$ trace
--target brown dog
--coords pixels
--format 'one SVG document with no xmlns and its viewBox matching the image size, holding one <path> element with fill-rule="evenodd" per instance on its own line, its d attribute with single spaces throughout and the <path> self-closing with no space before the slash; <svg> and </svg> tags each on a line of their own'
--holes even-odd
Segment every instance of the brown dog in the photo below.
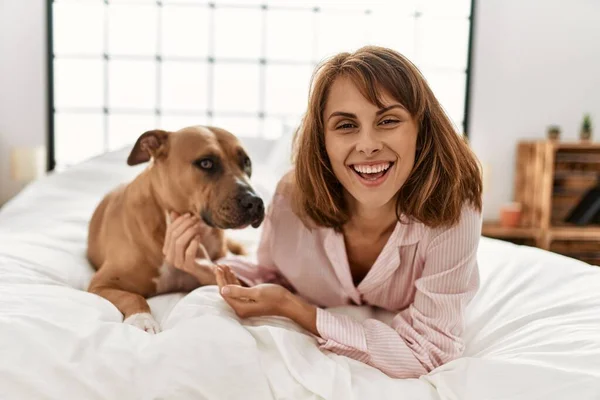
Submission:
<svg viewBox="0 0 600 400">
<path fill-rule="evenodd" d="M 252 163 L 236 137 L 223 129 L 195 126 L 172 132 L 157 130 L 146 132 L 139 137 L 127 160 L 129 166 L 151 161 L 150 165 L 131 182 L 112 191 L 99 204 L 90 222 L 88 241 L 88 259 L 97 270 L 87 290 L 108 299 L 123 313 L 125 322 L 155 334 L 161 329 L 152 316 L 146 298 L 162 293 L 192 290 L 202 285 L 216 283 L 210 262 L 198 262 L 194 270 L 182 271 L 164 263 L 163 247 L 169 212 L 190 213 L 203 220 L 210 230 L 204 237 L 197 255 L 214 260 L 224 256 L 228 249 L 239 254 L 240 247 L 224 238 L 223 229 L 249 226 L 258 227 L 264 218 L 264 204 L 249 184 Z"/>
</svg>

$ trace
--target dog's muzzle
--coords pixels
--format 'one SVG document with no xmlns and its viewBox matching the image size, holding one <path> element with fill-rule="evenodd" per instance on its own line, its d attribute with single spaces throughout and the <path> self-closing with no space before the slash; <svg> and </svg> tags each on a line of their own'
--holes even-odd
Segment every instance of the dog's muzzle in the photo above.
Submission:
<svg viewBox="0 0 600 400">
<path fill-rule="evenodd" d="M 239 191 L 236 196 L 223 203 L 220 210 L 203 209 L 199 213 L 204 222 L 209 226 L 221 229 L 235 229 L 244 228 L 250 225 L 254 228 L 258 228 L 264 220 L 265 210 L 263 200 L 255 194 L 252 190 L 246 188 Z"/>
<path fill-rule="evenodd" d="M 249 220 L 252 227 L 257 228 L 260 226 L 264 218 L 264 203 L 262 199 L 251 192 L 247 191 L 239 196 L 238 199 L 239 205 L 243 212 L 247 214 Z"/>
</svg>

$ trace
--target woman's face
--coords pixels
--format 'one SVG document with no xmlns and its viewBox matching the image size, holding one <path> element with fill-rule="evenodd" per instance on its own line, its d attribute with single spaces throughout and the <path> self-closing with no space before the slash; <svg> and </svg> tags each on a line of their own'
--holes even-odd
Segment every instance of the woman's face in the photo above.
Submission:
<svg viewBox="0 0 600 400">
<path fill-rule="evenodd" d="M 374 208 L 383 206 L 394 200 L 396 195 L 408 177 L 414 165 L 416 148 L 417 126 L 411 115 L 401 104 L 386 93 L 380 93 L 384 108 L 380 109 L 363 96 L 349 78 L 341 77 L 335 80 L 331 87 L 324 112 L 326 149 L 335 175 L 350 196 L 363 207 Z"/>
</svg>

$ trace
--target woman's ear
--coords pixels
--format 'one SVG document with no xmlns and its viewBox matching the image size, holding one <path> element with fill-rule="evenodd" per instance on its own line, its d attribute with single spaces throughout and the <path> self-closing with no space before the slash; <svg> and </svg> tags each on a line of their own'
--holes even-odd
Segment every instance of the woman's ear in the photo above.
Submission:
<svg viewBox="0 0 600 400">
<path fill-rule="evenodd" d="M 167 144 L 170 133 L 162 130 L 152 130 L 144 133 L 138 138 L 127 160 L 127 164 L 131 166 L 146 162 L 147 162 L 152 158 L 158 158 L 164 156 L 166 156 L 168 148 Z"/>
</svg>

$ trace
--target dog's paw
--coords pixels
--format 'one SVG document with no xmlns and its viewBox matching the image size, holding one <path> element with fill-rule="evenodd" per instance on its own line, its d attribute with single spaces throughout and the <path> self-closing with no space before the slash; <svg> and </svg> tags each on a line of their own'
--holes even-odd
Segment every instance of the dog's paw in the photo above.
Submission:
<svg viewBox="0 0 600 400">
<path fill-rule="evenodd" d="M 130 316 L 123 321 L 126 324 L 132 325 L 142 330 L 151 334 L 155 334 L 160 333 L 161 329 L 159 324 L 150 313 L 137 313 Z"/>
</svg>

